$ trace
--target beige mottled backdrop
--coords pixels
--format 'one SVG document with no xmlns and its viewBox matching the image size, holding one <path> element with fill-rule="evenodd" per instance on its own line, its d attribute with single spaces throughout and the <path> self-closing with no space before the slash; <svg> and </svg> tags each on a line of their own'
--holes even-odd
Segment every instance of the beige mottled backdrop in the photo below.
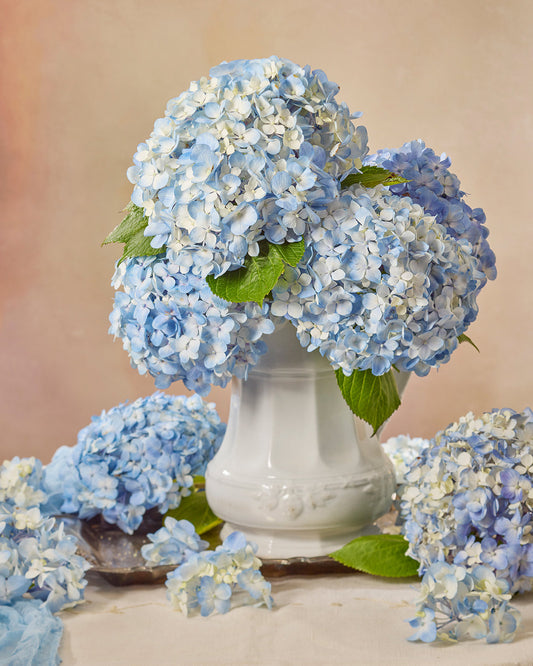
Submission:
<svg viewBox="0 0 533 666">
<path fill-rule="evenodd" d="M 532 200 L 533 110 L 532 87 L 533 2 L 529 0 L 345 0 L 329 3 L 322 0 L 195 0 L 4 0 L 1 4 L 1 137 L 0 426 L 0 459 L 16 455 L 38 455 L 47 461 L 58 445 L 75 443 L 77 431 L 104 408 L 153 392 L 153 382 L 132 369 L 121 345 L 106 334 L 113 293 L 109 283 L 118 249 L 99 245 L 118 220 L 132 189 L 125 176 L 137 144 L 148 136 L 155 119 L 162 115 L 167 101 L 222 60 L 279 55 L 323 70 L 342 86 L 340 96 L 354 110 L 363 110 L 372 149 L 395 146 L 420 136 L 438 152 L 447 151 L 473 205 L 485 207 L 500 277 L 485 288 L 479 300 L 481 314 L 468 332 L 482 350 L 480 355 L 464 344 L 448 364 L 424 379 L 413 378 L 401 407 L 386 432 L 429 436 L 469 409 L 478 412 L 497 406 L 525 407 L 532 402 L 532 277 L 533 218 Z M 209 395 L 226 419 L 229 393 L 217 388 Z M 184 392 L 182 384 L 171 390 Z"/>
</svg>

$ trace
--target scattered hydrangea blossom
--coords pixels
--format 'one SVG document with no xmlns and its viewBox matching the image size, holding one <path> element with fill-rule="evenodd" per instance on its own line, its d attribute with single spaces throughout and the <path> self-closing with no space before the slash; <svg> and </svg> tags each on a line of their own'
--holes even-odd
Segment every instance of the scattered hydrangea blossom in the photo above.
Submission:
<svg viewBox="0 0 533 666">
<path fill-rule="evenodd" d="M 415 641 L 432 642 L 437 639 L 454 642 L 466 638 L 485 639 L 487 643 L 511 642 L 520 624 L 520 616 L 519 611 L 508 604 L 511 597 L 507 581 L 498 578 L 490 567 L 479 565 L 469 568 L 437 560 L 427 568 L 421 583 L 421 595 L 418 601 L 416 616 L 409 624 L 416 630 L 408 639 Z"/>
<path fill-rule="evenodd" d="M 438 574 L 462 580 L 463 570 L 474 577 L 473 590 L 477 589 L 476 575 L 481 572 L 480 580 L 493 595 L 495 605 L 491 613 L 494 622 L 501 621 L 501 628 L 485 624 L 487 640 L 509 640 L 516 626 L 517 611 L 508 609 L 504 603 L 509 597 L 501 597 L 531 589 L 533 566 L 532 508 L 533 504 L 533 413 L 529 408 L 520 413 L 507 409 L 500 409 L 475 417 L 471 412 L 438 434 L 416 460 L 405 476 L 405 484 L 400 490 L 404 532 L 410 544 L 407 554 L 420 561 L 420 574 L 434 576 L 436 563 L 447 563 L 451 568 L 437 567 Z M 427 592 L 420 621 L 428 628 L 434 620 L 430 617 L 436 608 L 435 595 Z M 466 614 L 479 610 L 480 617 L 485 621 L 486 608 L 472 601 L 470 607 L 465 600 L 462 608 Z M 459 596 L 453 603 L 461 604 L 464 600 Z M 455 611 L 451 621 L 460 617 Z M 447 598 L 450 604 L 455 595 Z M 421 624 L 416 626 L 423 632 Z"/>
<path fill-rule="evenodd" d="M 30 597 L 42 600 L 52 613 L 83 601 L 83 591 L 86 585 L 85 572 L 90 566 L 85 559 L 76 554 L 76 541 L 73 536 L 65 535 L 62 524 L 46 513 L 46 492 L 43 486 L 43 469 L 40 461 L 34 458 L 21 459 L 15 458 L 0 465 L 0 604 L 12 604 L 18 600 Z"/>
<path fill-rule="evenodd" d="M 166 395 L 157 392 L 150 396 L 117 406 L 93 419 L 91 424 L 79 432 L 77 444 L 72 447 L 60 447 L 46 469 L 46 486 L 51 492 L 62 493 L 61 512 L 78 514 L 80 518 L 90 518 L 100 514 L 109 523 L 117 524 L 125 532 L 131 533 L 139 527 L 146 511 L 157 507 L 161 513 L 178 506 L 182 496 L 189 495 L 194 475 L 202 475 L 208 462 L 221 444 L 225 429 L 212 403 L 206 403 L 198 396 L 187 397 Z"/>
<path fill-rule="evenodd" d="M 256 546 L 246 541 L 245 536 L 239 532 L 233 532 L 214 551 L 210 550 L 191 554 L 185 562 L 167 576 L 167 595 L 173 607 L 187 615 L 199 614 L 206 617 L 214 612 L 226 613 L 233 607 L 244 604 L 265 605 L 270 609 L 273 602 L 270 594 L 272 585 L 264 579 L 259 569 L 261 562 L 256 556 Z"/>
<path fill-rule="evenodd" d="M 153 534 L 146 535 L 151 543 L 141 546 L 141 554 L 146 561 L 148 566 L 178 565 L 188 559 L 192 554 L 204 550 L 209 546 L 208 542 L 202 540 L 196 532 L 193 524 L 185 519 L 179 521 L 167 515 L 162 527 Z"/>
</svg>

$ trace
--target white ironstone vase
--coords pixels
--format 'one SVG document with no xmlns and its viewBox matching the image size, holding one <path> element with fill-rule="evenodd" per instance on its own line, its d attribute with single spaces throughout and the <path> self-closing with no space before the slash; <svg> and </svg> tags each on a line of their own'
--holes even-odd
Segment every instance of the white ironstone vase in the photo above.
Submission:
<svg viewBox="0 0 533 666">
<path fill-rule="evenodd" d="M 390 509 L 395 482 L 392 466 L 379 444 L 378 435 L 372 437 L 372 428 L 363 421 L 354 417 L 341 395 L 332 367 L 317 351 L 309 353 L 299 345 L 293 326 L 287 322 L 266 338 L 268 351 L 251 370 L 246 381 L 233 378 L 230 412 L 226 434 L 220 449 L 208 466 L 206 473 L 206 490 L 209 503 L 216 514 L 226 521 L 223 536 L 237 528 L 258 545 L 258 554 L 264 558 L 309 557 L 327 554 L 340 547 L 356 536 L 370 531 L 373 522 Z M 401 391 L 406 384 L 408 373 L 401 373 L 396 377 Z"/>
</svg>

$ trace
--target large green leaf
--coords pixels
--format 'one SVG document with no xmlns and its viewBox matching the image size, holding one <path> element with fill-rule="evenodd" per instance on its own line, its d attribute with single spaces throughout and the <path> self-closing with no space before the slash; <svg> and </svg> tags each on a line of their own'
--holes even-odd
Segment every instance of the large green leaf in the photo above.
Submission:
<svg viewBox="0 0 533 666">
<path fill-rule="evenodd" d="M 388 170 L 381 167 L 371 165 L 369 166 L 363 166 L 360 173 L 352 174 L 348 175 L 341 183 L 341 188 L 344 189 L 358 183 L 368 188 L 372 188 L 380 184 L 388 186 L 408 182 L 408 180 L 397 175 Z"/>
<path fill-rule="evenodd" d="M 419 566 L 417 561 L 406 555 L 408 541 L 401 535 L 379 534 L 358 537 L 340 549 L 330 554 L 329 557 L 349 567 L 374 575 L 389 577 L 409 577 L 417 575 Z"/>
<path fill-rule="evenodd" d="M 182 499 L 178 507 L 167 512 L 164 517 L 170 516 L 178 520 L 187 520 L 193 524 L 197 533 L 202 535 L 223 522 L 213 512 L 208 504 L 205 492 L 202 490 L 195 490 L 192 494 Z"/>
<path fill-rule="evenodd" d="M 400 405 L 400 398 L 392 370 L 380 376 L 374 376 L 370 370 L 354 370 L 348 378 L 340 368 L 336 373 L 337 382 L 344 398 L 352 412 L 372 426 L 375 433 L 378 429 Z"/>
<path fill-rule="evenodd" d="M 206 278 L 208 284 L 214 294 L 227 301 L 236 303 L 254 301 L 261 305 L 265 297 L 275 286 L 284 270 L 286 265 L 296 266 L 303 256 L 305 249 L 305 243 L 303 239 L 298 242 L 278 245 L 269 243 L 265 241 L 261 243 L 261 249 L 259 255 L 255 257 L 247 256 L 243 267 L 226 273 L 216 278 L 211 275 Z"/>
</svg>

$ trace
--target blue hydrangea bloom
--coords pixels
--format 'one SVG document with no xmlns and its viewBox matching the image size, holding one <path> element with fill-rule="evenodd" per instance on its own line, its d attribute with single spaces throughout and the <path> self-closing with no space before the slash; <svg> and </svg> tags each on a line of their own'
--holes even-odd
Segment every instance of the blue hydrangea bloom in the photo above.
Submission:
<svg viewBox="0 0 533 666">
<path fill-rule="evenodd" d="M 271 585 L 264 578 L 259 569 L 262 563 L 255 555 L 257 549 L 254 544 L 247 542 L 246 537 L 241 532 L 233 532 L 214 551 L 208 550 L 191 554 L 178 568 L 167 575 L 167 595 L 173 607 L 188 615 L 199 614 L 206 617 L 214 612 L 225 613 L 232 608 L 243 604 L 266 605 L 269 610 L 272 606 Z"/>
<path fill-rule="evenodd" d="M 9 605 L 27 596 L 43 601 L 48 609 L 53 612 L 78 603 L 83 600 L 83 592 L 86 585 L 85 572 L 89 567 L 88 563 L 76 553 L 76 539 L 64 533 L 63 525 L 48 514 L 49 509 L 41 462 L 34 458 L 23 459 L 15 458 L 0 465 L 0 605 Z"/>
<path fill-rule="evenodd" d="M 477 316 L 476 295 L 485 279 L 469 243 L 450 236 L 444 227 L 409 198 L 392 195 L 388 188 L 381 186 L 371 189 L 355 186 L 332 202 L 322 214 L 321 221 L 306 232 L 307 251 L 297 268 L 287 270 L 273 291 L 272 315 L 287 317 L 294 325 L 301 344 L 310 350 L 319 349 L 335 369 L 342 368 L 347 376 L 355 369 L 372 371 L 375 376 L 388 372 L 393 364 L 398 369 L 424 375 L 433 367 L 447 362 L 458 344 L 457 339 Z"/>
<path fill-rule="evenodd" d="M 459 615 L 477 614 L 478 619 L 469 619 L 469 636 L 478 631 L 490 642 L 510 640 L 517 626 L 518 614 L 504 605 L 514 593 L 530 590 L 533 579 L 533 547 L 531 502 L 533 498 L 533 413 L 529 408 L 520 413 L 501 408 L 477 417 L 470 413 L 438 434 L 420 453 L 405 476 L 405 484 L 400 488 L 401 514 L 404 521 L 403 531 L 409 542 L 408 555 L 420 561 L 420 572 L 427 582 L 437 575 L 439 586 L 455 585 L 464 578 L 468 581 L 468 593 L 450 590 L 446 598 L 464 606 Z M 435 594 L 425 589 L 424 611 L 415 625 L 417 629 L 416 639 L 424 640 L 431 634 L 434 618 L 430 617 L 438 605 Z M 446 609 L 440 608 L 440 612 L 457 619 L 453 606 L 447 603 Z M 489 606 L 478 603 L 477 598 Z"/>
<path fill-rule="evenodd" d="M 318 210 L 338 192 L 340 176 L 357 170 L 367 150 L 367 135 L 364 127 L 354 128 L 348 107 L 334 99 L 339 89 L 322 71 L 303 68 L 287 60 L 273 56 L 265 59 L 235 61 L 212 68 L 209 76 L 192 83 L 187 91 L 169 101 L 164 118 L 157 120 L 150 138 L 138 146 L 128 177 L 135 186 L 131 201 L 143 208 L 150 221 L 144 235 L 151 237 L 154 249 L 167 244 L 176 263 L 197 275 L 219 274 L 242 265 L 246 256 L 259 254 L 258 242 L 264 239 L 276 243 L 301 239 L 307 223 L 314 221 Z"/>
<path fill-rule="evenodd" d="M 141 553 L 148 565 L 153 567 L 172 564 L 179 565 L 192 554 L 206 549 L 209 544 L 201 539 L 196 532 L 193 524 L 185 519 L 179 521 L 167 515 L 162 527 L 153 534 L 146 535 L 151 543 L 141 546 Z"/>
<path fill-rule="evenodd" d="M 140 258 L 126 260 L 117 267 L 113 286 L 124 289 L 116 293 L 115 306 L 110 316 L 112 334 L 121 338 L 134 366 L 143 374 L 148 372 L 154 377 L 157 388 L 165 388 L 175 381 L 183 381 L 186 387 L 201 395 L 206 395 L 213 385 L 225 386 L 233 375 L 245 379 L 248 370 L 267 349 L 261 337 L 274 331 L 274 324 L 269 315 L 268 304 L 261 307 L 254 303 L 235 304 L 227 303 L 214 295 L 205 281 L 189 271 L 183 274 L 177 265 L 166 259 Z"/>
<path fill-rule="evenodd" d="M 22 601 L 17 601 L 11 606 L 0 605 L 0 663 L 12 666 L 57 666 L 61 661 L 58 655 L 59 645 L 63 631 L 61 620 L 53 615 L 47 607 L 39 601 L 26 599 Z"/>
<path fill-rule="evenodd" d="M 139 527 L 146 511 L 157 507 L 162 513 L 179 505 L 182 496 L 189 494 L 194 475 L 202 475 L 208 462 L 221 444 L 225 429 L 212 403 L 204 403 L 200 397 L 172 396 L 157 392 L 150 396 L 117 406 L 93 419 L 91 424 L 79 432 L 77 444 L 73 447 L 60 447 L 46 470 L 46 487 L 52 492 L 61 493 L 63 497 L 62 512 L 76 513 L 82 518 L 89 518 L 101 514 L 107 522 L 116 524 L 126 532 L 131 533 Z"/>
<path fill-rule="evenodd" d="M 511 642 L 520 624 L 520 615 L 516 608 L 509 605 L 510 594 L 508 584 L 505 580 L 499 579 L 489 567 L 478 565 L 470 569 L 442 561 L 436 561 L 429 566 L 424 575 L 421 584 L 421 594 L 417 604 L 416 616 L 409 623 L 416 630 L 408 639 L 413 641 L 432 642 L 438 639 L 454 642 L 465 638 L 484 639 L 488 643 Z"/>
<path fill-rule="evenodd" d="M 448 170 L 452 162 L 446 154 L 438 155 L 421 140 L 407 142 L 397 150 L 384 149 L 365 158 L 365 163 L 379 165 L 407 179 L 408 182 L 392 186 L 390 190 L 399 195 L 407 195 L 422 206 L 428 214 L 435 216 L 436 220 L 447 228 L 449 234 L 458 239 L 466 239 L 471 245 L 475 256 L 479 259 L 481 268 L 488 279 L 496 278 L 495 256 L 488 243 L 487 239 L 489 232 L 485 225 L 485 214 L 481 208 L 472 209 L 464 200 L 465 194 L 460 188 L 460 182 L 457 176 Z"/>
</svg>

